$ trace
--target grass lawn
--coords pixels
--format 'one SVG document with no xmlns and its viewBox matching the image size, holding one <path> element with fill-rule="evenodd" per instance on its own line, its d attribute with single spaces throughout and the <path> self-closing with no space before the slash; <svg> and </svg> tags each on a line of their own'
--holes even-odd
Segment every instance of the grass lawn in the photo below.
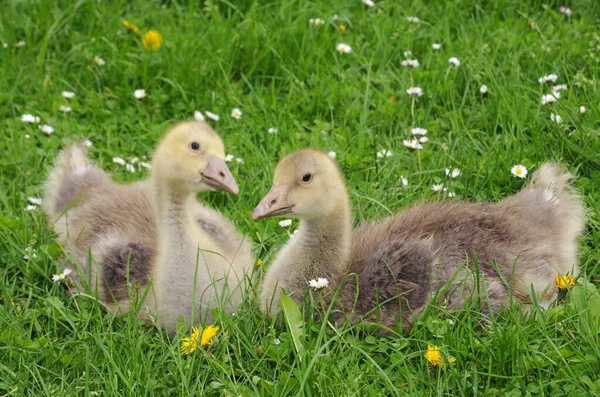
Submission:
<svg viewBox="0 0 600 397">
<path fill-rule="evenodd" d="M 373 8 L 360 1 L 142 0 L 5 0 L 0 8 L 0 171 L 0 395 L 224 395 L 332 395 L 450 395 L 565 396 L 600 395 L 600 299 L 595 286 L 600 280 L 600 226 L 596 215 L 600 207 L 599 75 L 600 71 L 599 3 L 593 0 L 567 0 L 572 13 L 560 11 L 561 1 L 511 0 L 402 1 L 376 0 Z M 529 318 L 516 306 L 491 319 L 479 313 L 476 305 L 456 314 L 432 306 L 410 333 L 382 338 L 366 326 L 348 325 L 337 328 L 308 316 L 298 345 L 283 318 L 265 319 L 251 297 L 232 318 L 216 311 L 220 329 L 212 344 L 184 357 L 178 347 L 190 330 L 184 329 L 171 341 L 159 327 L 103 312 L 93 296 L 70 297 L 64 283 L 54 283 L 51 278 L 62 271 L 62 251 L 43 212 L 27 199 L 40 197 L 42 183 L 59 150 L 74 139 L 91 140 L 90 156 L 122 182 L 148 177 L 148 170 L 136 164 L 131 172 L 112 158 L 146 161 L 159 137 L 175 122 L 191 118 L 200 110 L 223 138 L 234 159 L 229 165 L 241 188 L 239 197 L 214 192 L 198 197 L 226 214 L 255 244 L 258 278 L 298 224 L 282 229 L 276 219 L 253 222 L 249 214 L 271 185 L 272 171 L 278 160 L 293 150 L 309 146 L 335 152 L 350 189 L 355 221 L 381 217 L 424 200 L 499 200 L 516 192 L 527 180 L 510 175 L 513 165 L 522 164 L 532 172 L 548 159 L 562 160 L 577 177 L 575 182 L 590 213 L 581 247 L 581 275 L 563 303 L 546 310 L 533 308 Z M 414 127 L 427 128 L 429 141 L 412 154 L 403 144 Z M 432 366 L 424 356 L 428 346 L 438 346 L 443 357 L 457 359 L 443 368 Z M 155 52 L 143 47 L 140 36 L 153 28 L 165 39 Z M 555 102 L 543 104 L 541 99 L 561 83 L 567 85 Z M 413 99 L 406 91 L 420 86 L 424 95 Z M 401 65 L 405 59 L 418 59 L 418 69 Z M 538 78 L 556 73 L 557 81 L 538 83 Z M 123 25 L 124 19 L 140 27 L 139 35 Z M 40 117 L 40 123 L 21 121 L 24 114 Z M 461 170 L 456 179 L 446 175 L 445 168 Z M 348 53 L 335 50 L 340 42 L 352 47 Z M 230 117 L 234 107 L 242 111 L 241 119 Z M 221 116 L 218 121 L 207 118 L 206 110 Z M 40 129 L 43 124 L 54 128 L 49 136 Z M 147 93 L 141 100 L 133 95 L 139 88 Z M 458 68 L 448 62 L 452 56 L 460 61 Z M 63 91 L 75 92 L 74 98 L 64 98 Z M 431 190 L 440 183 L 448 190 Z"/>
</svg>

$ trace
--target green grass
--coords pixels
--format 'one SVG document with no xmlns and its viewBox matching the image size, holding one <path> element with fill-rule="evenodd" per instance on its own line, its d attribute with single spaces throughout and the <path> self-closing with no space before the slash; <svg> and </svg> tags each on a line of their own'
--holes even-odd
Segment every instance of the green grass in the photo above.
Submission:
<svg viewBox="0 0 600 397">
<path fill-rule="evenodd" d="M 0 170 L 0 293 L 0 395 L 192 395 L 494 395 L 571 396 L 600 394 L 599 300 L 595 288 L 600 270 L 600 229 L 596 215 L 600 206 L 599 86 L 600 68 L 599 4 L 594 0 L 569 1 L 573 16 L 559 14 L 560 1 L 378 1 L 374 9 L 358 1 L 193 1 L 7 0 L 0 14 L 0 56 Z M 576 184 L 589 210 L 588 226 L 581 242 L 582 276 L 564 304 L 547 311 L 534 309 L 530 320 L 516 306 L 489 320 L 474 307 L 455 314 L 433 307 L 408 334 L 381 338 L 368 328 L 347 325 L 336 328 L 306 315 L 301 349 L 297 349 L 286 321 L 265 319 L 251 299 L 230 319 L 217 313 L 221 331 L 213 346 L 182 357 L 178 349 L 183 332 L 171 341 L 158 328 L 104 313 L 92 297 L 71 298 L 64 287 L 49 278 L 62 269 L 60 249 L 41 210 L 26 212 L 27 197 L 39 197 L 42 183 L 54 158 L 65 144 L 81 137 L 94 141 L 91 156 L 123 182 L 147 177 L 147 170 L 130 174 L 111 158 L 148 155 L 163 132 L 175 122 L 192 117 L 194 110 L 209 110 L 222 116 L 212 124 L 225 139 L 227 152 L 244 159 L 245 164 L 230 164 L 242 191 L 239 197 L 216 193 L 200 197 L 232 219 L 255 242 L 256 254 L 267 266 L 289 235 L 275 220 L 252 222 L 250 212 L 270 187 L 273 166 L 284 154 L 306 146 L 335 151 L 348 183 L 357 223 L 427 200 L 446 198 L 429 187 L 442 182 L 460 199 L 496 201 L 514 193 L 526 182 L 509 174 L 512 165 L 522 163 L 532 171 L 549 158 L 562 160 L 577 177 Z M 143 32 L 155 28 L 165 37 L 161 50 L 146 52 L 138 37 L 121 26 L 124 18 L 138 25 Z M 541 105 L 540 99 L 552 86 L 537 84 L 538 77 L 555 72 L 568 88 L 554 105 Z M 428 128 L 430 141 L 418 156 L 410 157 L 402 143 L 414 126 Z M 457 361 L 444 371 L 429 364 L 423 356 L 429 343 Z M 29 112 L 56 129 L 50 137 L 19 118 Z M 405 50 L 411 50 L 422 66 L 411 72 L 400 65 Z M 405 89 L 420 86 L 426 93 L 413 104 Z M 459 167 L 463 174 L 450 181 L 444 174 L 444 167 Z M 338 42 L 348 43 L 354 51 L 342 55 L 334 49 Z M 132 92 L 143 87 L 149 95 L 138 102 Z M 36 259 L 23 260 L 28 245 L 36 249 Z M 235 106 L 243 110 L 241 121 L 228 116 Z M 394 155 L 377 160 L 376 151 L 388 148 Z M 448 57 L 460 58 L 460 68 L 449 68 Z M 309 18 L 324 18 L 324 26 L 310 26 Z M 59 113 L 58 106 L 69 104 L 74 110 L 68 114 Z M 60 96 L 65 89 L 78 95 L 69 101 Z M 549 120 L 552 112 L 565 119 L 560 125 Z M 101 68 L 92 61 L 97 54 L 107 61 Z M 420 24 L 408 23 L 406 16 L 419 16 Z M 482 83 L 490 88 L 486 97 L 478 92 Z M 403 188 L 399 177 L 409 177 L 409 187 Z M 430 48 L 434 41 L 443 44 L 439 52 Z M 278 134 L 267 134 L 269 127 L 277 127 Z"/>
</svg>

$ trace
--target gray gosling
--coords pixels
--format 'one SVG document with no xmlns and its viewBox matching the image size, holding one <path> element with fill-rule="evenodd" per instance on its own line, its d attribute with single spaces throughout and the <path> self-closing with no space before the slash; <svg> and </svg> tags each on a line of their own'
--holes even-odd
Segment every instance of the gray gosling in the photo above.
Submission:
<svg viewBox="0 0 600 397">
<path fill-rule="evenodd" d="M 555 163 L 546 163 L 532 175 L 532 180 L 520 192 L 497 203 L 440 202 L 417 205 L 377 222 L 366 222 L 352 232 L 350 207 L 347 189 L 338 167 L 326 154 L 305 148 L 287 156 L 276 166 L 272 188 L 252 213 L 253 219 L 275 216 L 293 217 L 300 220 L 298 231 L 282 249 L 266 272 L 260 297 L 263 310 L 272 315 L 277 308 L 281 292 L 285 291 L 299 303 L 308 287 L 307 280 L 323 277 L 329 279 L 329 293 L 339 288 L 338 305 L 341 313 L 354 321 L 362 319 L 389 327 L 400 324 L 405 331 L 412 328 L 415 317 L 421 313 L 435 296 L 452 311 L 464 307 L 466 298 L 477 296 L 490 300 L 488 308 L 494 312 L 510 304 L 510 288 L 515 301 L 524 305 L 531 304 L 534 294 L 538 302 L 552 299 L 555 294 L 554 280 L 557 274 L 577 274 L 578 239 L 584 229 L 584 210 L 580 199 L 568 182 L 572 176 Z M 476 255 L 479 271 L 475 270 L 474 257 Z"/>
<path fill-rule="evenodd" d="M 219 303 L 228 310 L 233 310 L 241 304 L 247 274 L 253 263 L 250 244 L 237 231 L 232 223 L 212 209 L 198 202 L 195 197 L 196 193 L 212 190 L 222 190 L 238 195 L 239 189 L 224 160 L 225 154 L 222 139 L 206 123 L 185 122 L 177 125 L 168 132 L 159 144 L 153 157 L 151 174 L 148 179 L 130 184 L 118 184 L 86 157 L 87 146 L 73 143 L 62 151 L 45 184 L 45 211 L 53 223 L 60 243 L 64 245 L 68 253 L 80 266 L 91 287 L 108 308 L 122 314 L 130 311 L 128 280 L 131 285 L 140 284 L 139 299 L 152 279 L 151 287 L 138 317 L 146 321 L 153 315 L 170 334 L 174 333 L 180 314 L 188 324 L 193 312 L 196 320 L 211 321 L 210 311 Z M 82 288 L 82 280 L 74 273 L 74 280 Z"/>
</svg>

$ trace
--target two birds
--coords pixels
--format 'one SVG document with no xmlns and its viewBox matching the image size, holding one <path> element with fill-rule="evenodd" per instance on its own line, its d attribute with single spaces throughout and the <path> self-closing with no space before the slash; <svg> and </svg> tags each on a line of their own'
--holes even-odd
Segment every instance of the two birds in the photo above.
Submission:
<svg viewBox="0 0 600 397">
<path fill-rule="evenodd" d="M 532 176 L 532 182 L 517 194 L 498 203 L 443 202 L 419 205 L 377 222 L 368 222 L 352 230 L 352 213 L 346 185 L 336 164 L 324 153 L 306 149 L 289 154 L 276 167 L 272 188 L 251 214 L 254 219 L 284 215 L 300 219 L 299 232 L 290 240 L 267 270 L 260 294 L 260 303 L 265 312 L 274 314 L 283 290 L 299 302 L 308 289 L 307 279 L 328 278 L 330 291 L 340 290 L 335 303 L 338 312 L 356 321 L 361 319 L 410 330 L 415 319 L 433 299 L 443 299 L 450 309 L 460 309 L 469 297 L 487 295 L 492 312 L 509 304 L 510 295 L 522 304 L 552 299 L 556 274 L 577 273 L 577 241 L 584 227 L 583 203 L 568 183 L 571 176 L 556 164 L 546 163 Z M 211 320 L 211 310 L 218 306 L 232 311 L 242 303 L 243 293 L 250 284 L 253 261 L 250 241 L 239 234 L 231 222 L 196 200 L 194 193 L 219 189 L 236 195 L 239 189 L 225 162 L 224 144 L 218 135 L 205 123 L 183 122 L 168 132 L 156 149 L 149 179 L 128 185 L 117 184 L 87 158 L 84 145 L 71 145 L 62 152 L 45 186 L 45 209 L 79 276 L 75 278 L 80 287 L 97 292 L 100 299 L 110 308 L 120 313 L 129 312 L 131 286 L 140 284 L 138 318 L 146 320 L 153 315 L 169 333 L 175 332 L 180 315 L 186 323 Z"/>
</svg>

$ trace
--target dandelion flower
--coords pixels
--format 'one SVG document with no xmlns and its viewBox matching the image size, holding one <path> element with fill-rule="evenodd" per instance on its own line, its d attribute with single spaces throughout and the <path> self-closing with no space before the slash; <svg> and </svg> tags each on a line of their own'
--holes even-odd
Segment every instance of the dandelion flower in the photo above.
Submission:
<svg viewBox="0 0 600 397">
<path fill-rule="evenodd" d="M 561 124 L 563 120 L 561 116 L 560 115 L 551 113 L 550 117 L 551 119 L 551 121 L 558 123 L 556 124 Z"/>
<path fill-rule="evenodd" d="M 391 157 L 393 153 L 389 150 L 388 149 L 384 149 L 377 152 L 377 158 L 380 158 Z"/>
<path fill-rule="evenodd" d="M 342 32 L 346 31 L 346 26 L 342 24 L 338 26 L 338 29 Z"/>
<path fill-rule="evenodd" d="M 335 151 L 332 151 L 328 152 L 328 156 L 332 159 L 335 159 L 336 157 L 336 153 Z"/>
<path fill-rule="evenodd" d="M 443 184 L 434 184 L 431 188 L 432 191 L 437 192 L 442 191 L 444 187 Z"/>
<path fill-rule="evenodd" d="M 238 108 L 234 108 L 233 110 L 232 108 L 231 117 L 232 117 L 239 120 L 242 116 L 242 111 Z"/>
<path fill-rule="evenodd" d="M 162 45 L 163 37 L 160 33 L 154 30 L 147 31 L 142 37 L 142 44 L 144 48 L 150 51 L 155 51 L 159 49 Z"/>
<path fill-rule="evenodd" d="M 52 278 L 53 282 L 59 282 L 65 279 L 65 278 L 73 271 L 67 268 L 66 267 L 62 273 L 57 275 L 58 274 L 53 275 Z"/>
<path fill-rule="evenodd" d="M 420 21 L 420 19 L 418 17 L 410 16 L 408 18 L 407 16 L 407 21 L 413 23 L 419 23 Z"/>
<path fill-rule="evenodd" d="M 451 357 L 446 360 L 445 361 L 441 355 L 439 347 L 427 345 L 427 351 L 424 357 L 435 367 L 439 366 L 440 368 L 445 369 L 446 362 L 453 363 L 457 360 L 453 357 Z"/>
<path fill-rule="evenodd" d="M 527 168 L 524 166 L 520 164 L 516 165 L 514 165 L 511 169 L 511 174 L 515 175 L 514 176 L 522 179 L 526 177 L 528 172 Z"/>
<path fill-rule="evenodd" d="M 75 93 L 73 92 L 67 91 L 63 91 L 62 94 L 63 97 L 67 99 L 71 99 L 75 97 Z"/>
<path fill-rule="evenodd" d="M 144 98 L 145 96 L 146 98 L 146 91 L 143 89 L 138 89 L 134 91 L 134 94 L 135 98 L 139 100 Z"/>
<path fill-rule="evenodd" d="M 269 128 L 267 132 L 270 134 L 273 134 L 278 132 L 277 128 L 272 127 L 270 128 Z"/>
<path fill-rule="evenodd" d="M 206 116 L 211 119 L 215 121 L 218 121 L 220 119 L 219 115 L 213 113 L 208 111 L 205 111 Z"/>
<path fill-rule="evenodd" d="M 555 83 L 558 78 L 557 74 L 549 74 L 543 76 L 538 79 L 539 84 L 544 84 L 542 83 L 550 82 Z"/>
<path fill-rule="evenodd" d="M 124 166 L 126 163 L 124 159 L 119 157 L 113 157 L 112 159 L 113 163 L 118 164 Z"/>
<path fill-rule="evenodd" d="M 31 115 L 32 114 L 25 114 L 21 116 L 21 120 L 22 122 L 33 123 L 38 123 L 41 121 L 40 117 Z"/>
<path fill-rule="evenodd" d="M 483 94 L 487 94 L 488 90 L 488 88 L 484 83 L 479 89 L 480 93 Z"/>
<path fill-rule="evenodd" d="M 216 335 L 221 327 L 218 326 L 211 325 L 203 329 L 201 337 L 200 346 L 212 345 L 212 340 Z"/>
<path fill-rule="evenodd" d="M 416 127 L 411 129 L 411 133 L 416 136 L 422 136 L 427 134 L 427 130 L 423 128 Z"/>
<path fill-rule="evenodd" d="M 286 220 L 279 221 L 279 223 L 280 227 L 287 228 L 291 226 L 292 224 L 292 220 L 290 219 L 284 219 Z"/>
<path fill-rule="evenodd" d="M 192 353 L 196 350 L 198 343 L 199 332 L 196 327 L 192 327 L 192 332 L 190 337 L 186 337 L 182 338 L 181 346 L 180 351 L 183 355 L 187 355 Z"/>
<path fill-rule="evenodd" d="M 98 56 L 95 56 L 94 59 L 94 63 L 95 63 L 100 66 L 104 66 L 106 62 L 105 61 L 104 59 Z"/>
<path fill-rule="evenodd" d="M 351 53 L 352 49 L 348 44 L 343 43 L 339 43 L 336 47 L 337 51 L 341 53 Z"/>
<path fill-rule="evenodd" d="M 124 19 L 122 23 L 124 27 L 125 27 L 129 30 L 137 34 L 138 34 L 140 30 L 138 26 L 129 22 L 130 21 L 125 20 Z"/>
<path fill-rule="evenodd" d="M 403 140 L 403 142 L 404 146 L 408 148 L 410 150 L 420 150 L 423 148 L 422 144 L 420 144 L 418 140 L 414 139 L 415 140 Z"/>
<path fill-rule="evenodd" d="M 586 111 L 586 107 L 584 106 L 580 106 L 579 110 L 580 114 L 584 114 Z"/>
<path fill-rule="evenodd" d="M 415 98 L 419 97 L 423 95 L 423 90 L 419 87 L 410 87 L 410 88 L 406 90 L 407 94 L 414 98 Z"/>
<path fill-rule="evenodd" d="M 200 111 L 195 111 L 194 114 L 194 118 L 195 120 L 200 122 L 201 121 L 205 121 L 205 119 L 203 115 Z"/>
<path fill-rule="evenodd" d="M 420 64 L 418 60 L 416 59 L 406 59 L 408 60 L 403 60 L 401 63 L 402 66 L 412 68 L 419 68 L 420 66 Z"/>
<path fill-rule="evenodd" d="M 328 287 L 329 283 L 329 282 L 327 278 L 318 278 L 319 279 L 315 280 L 314 279 L 309 281 L 309 287 L 313 288 L 316 290 Z"/>
<path fill-rule="evenodd" d="M 575 284 L 575 280 L 574 276 L 570 275 L 558 275 L 555 277 L 555 281 L 557 288 L 561 291 L 566 291 L 569 285 L 570 286 L 574 286 Z"/>
<path fill-rule="evenodd" d="M 38 128 L 46 135 L 50 135 L 54 132 L 54 128 L 52 126 L 46 124 L 38 126 Z"/>
<path fill-rule="evenodd" d="M 362 1 L 366 6 L 370 7 L 374 7 L 375 5 L 375 3 L 371 0 L 362 0 Z"/>
<path fill-rule="evenodd" d="M 72 111 L 72 108 L 70 106 L 62 105 L 59 107 L 59 111 L 63 112 L 64 113 L 68 113 Z"/>
<path fill-rule="evenodd" d="M 432 49 L 435 50 L 440 50 L 441 48 L 441 44 L 437 43 L 433 43 L 432 45 Z"/>
<path fill-rule="evenodd" d="M 454 57 L 450 57 L 448 61 L 452 66 L 457 68 L 458 67 L 460 66 L 460 62 L 458 58 Z"/>
</svg>

